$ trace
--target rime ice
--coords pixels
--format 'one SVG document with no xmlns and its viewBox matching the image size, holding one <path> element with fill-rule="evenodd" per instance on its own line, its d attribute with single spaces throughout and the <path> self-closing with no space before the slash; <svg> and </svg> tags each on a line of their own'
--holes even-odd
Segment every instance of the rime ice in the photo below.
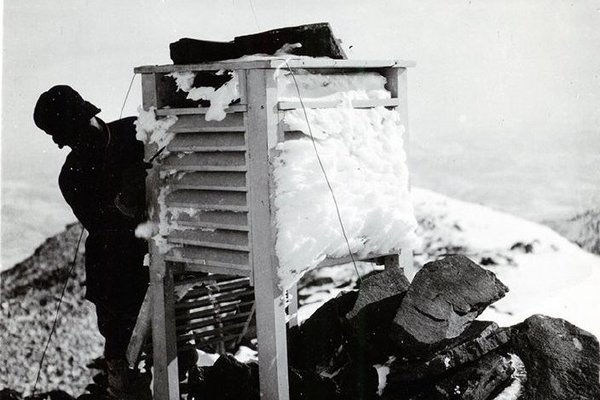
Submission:
<svg viewBox="0 0 600 400">
<path fill-rule="evenodd" d="M 402 136 L 405 130 L 397 112 L 380 107 L 368 109 L 355 109 L 343 106 L 329 109 L 307 109 L 308 125 L 302 108 L 285 112 L 284 122 L 290 130 L 303 132 L 302 136 L 279 144 L 276 149 L 278 153 L 272 162 L 275 187 L 274 199 L 277 229 L 276 252 L 280 263 L 279 275 L 281 287 L 287 288 L 300 278 L 302 274 L 328 258 L 342 258 L 348 256 L 348 246 L 342 234 L 333 198 L 318 162 L 310 135 L 309 124 L 315 141 L 315 145 L 338 203 L 340 215 L 346 231 L 351 251 L 360 258 L 373 254 L 397 253 L 401 247 L 412 247 L 416 241 L 415 231 L 417 224 L 414 216 L 408 188 L 408 174 Z M 377 74 L 367 74 L 364 79 L 357 76 L 297 76 L 302 98 L 336 99 L 383 98 L 385 78 Z M 280 78 L 279 95 L 293 99 L 293 90 L 289 87 L 291 77 Z"/>
</svg>

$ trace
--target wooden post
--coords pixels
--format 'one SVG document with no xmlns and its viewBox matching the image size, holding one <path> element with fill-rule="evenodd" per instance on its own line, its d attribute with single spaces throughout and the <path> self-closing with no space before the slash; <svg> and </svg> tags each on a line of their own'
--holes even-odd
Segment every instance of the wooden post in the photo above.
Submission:
<svg viewBox="0 0 600 400">
<path fill-rule="evenodd" d="M 131 336 L 130 342 L 127 349 L 126 356 L 130 368 L 135 368 L 140 355 L 142 351 L 143 344 L 149 335 L 151 329 L 152 313 L 150 288 L 146 292 L 146 293 L 137 318 L 136 323 Z"/>
<path fill-rule="evenodd" d="M 172 272 L 168 269 L 155 240 L 151 238 L 149 242 L 150 264 L 150 286 L 152 317 L 152 333 L 154 377 L 154 398 L 160 400 L 179 400 L 179 390 L 174 303 L 174 292 Z M 158 199 L 161 188 L 158 167 L 150 170 L 146 181 L 146 190 L 147 204 L 154 205 L 150 209 L 150 220 L 159 226 L 160 206 Z M 143 106 L 147 110 L 158 105 L 158 84 L 156 74 L 142 74 Z M 145 158 L 149 159 L 157 150 L 157 145 L 145 145 Z"/>
<path fill-rule="evenodd" d="M 278 284 L 277 266 L 278 262 L 274 252 L 275 234 L 271 219 L 269 150 L 277 143 L 278 118 L 276 105 L 277 89 L 272 69 L 253 69 L 246 72 L 248 106 L 247 121 L 248 164 L 248 192 L 250 211 L 250 238 L 252 245 L 251 259 L 255 290 L 257 330 L 259 353 L 260 397 L 266 400 L 289 400 L 286 331 L 286 321 L 284 295 Z"/>
</svg>

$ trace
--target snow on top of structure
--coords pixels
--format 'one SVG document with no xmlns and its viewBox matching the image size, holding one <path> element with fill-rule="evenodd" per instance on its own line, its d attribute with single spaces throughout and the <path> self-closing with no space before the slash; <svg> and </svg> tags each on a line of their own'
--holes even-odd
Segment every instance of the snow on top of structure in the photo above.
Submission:
<svg viewBox="0 0 600 400">
<path fill-rule="evenodd" d="M 232 78 L 218 88 L 208 87 L 193 87 L 193 82 L 197 73 L 187 71 L 175 72 L 167 75 L 175 79 L 178 90 L 188 93 L 187 98 L 194 101 L 201 100 L 205 100 L 210 101 L 210 106 L 208 111 L 205 116 L 205 121 L 222 121 L 226 116 L 225 109 L 234 101 L 240 99 L 239 82 L 239 78 L 237 72 L 231 71 Z M 222 75 L 226 71 L 219 71 L 215 74 Z"/>
<path fill-rule="evenodd" d="M 583 250 L 548 227 L 479 205 L 456 200 L 427 190 L 413 187 L 412 193 L 416 215 L 420 226 L 418 233 L 426 244 L 422 254 L 429 254 L 426 260 L 416 255 L 416 260 L 422 264 L 450 252 L 463 254 L 482 264 L 496 274 L 500 280 L 510 288 L 510 292 L 481 315 L 481 319 L 497 321 L 500 325 L 507 326 L 521 322 L 533 314 L 541 314 L 564 319 L 600 337 L 600 319 L 591 317 L 597 313 L 595 309 L 600 302 L 600 257 Z"/>
<path fill-rule="evenodd" d="M 145 143 L 156 143 L 159 148 L 167 145 L 172 140 L 175 135 L 174 133 L 168 131 L 170 127 L 176 123 L 177 119 L 176 115 L 170 115 L 164 118 L 157 119 L 155 113 L 155 107 L 150 107 L 147 112 L 140 107 L 138 109 L 139 114 L 135 123 L 136 127 L 136 138 Z"/>
<path fill-rule="evenodd" d="M 293 75 L 283 67 L 278 77 L 277 81 L 278 91 L 278 97 L 279 101 L 293 101 L 299 99 L 298 89 L 303 100 L 312 99 L 317 99 L 325 101 L 330 100 L 346 100 L 387 99 L 391 97 L 390 91 L 385 90 L 386 78 L 379 74 L 374 72 L 338 74 L 312 74 L 300 69 L 293 69 Z"/>
<path fill-rule="evenodd" d="M 400 248 L 414 246 L 416 225 L 408 187 L 408 172 L 402 137 L 404 129 L 396 112 L 380 107 L 369 109 L 356 109 L 339 107 L 331 109 L 306 110 L 321 160 L 338 202 L 340 214 L 347 234 L 351 251 L 360 258 L 372 254 L 384 254 L 398 252 Z M 285 112 L 285 121 L 291 130 L 303 132 L 306 136 L 280 143 L 277 147 L 278 155 L 273 158 L 277 233 L 276 250 L 280 265 L 279 274 L 281 287 L 287 288 L 300 278 L 304 272 L 315 267 L 327 258 L 341 258 L 349 256 L 346 242 L 341 231 L 332 197 L 316 157 L 302 109 Z"/>
</svg>

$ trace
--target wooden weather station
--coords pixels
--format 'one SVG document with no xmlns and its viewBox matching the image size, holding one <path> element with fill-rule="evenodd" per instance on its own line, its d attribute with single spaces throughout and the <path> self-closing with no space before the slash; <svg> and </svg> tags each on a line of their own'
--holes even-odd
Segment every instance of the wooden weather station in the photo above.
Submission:
<svg viewBox="0 0 600 400">
<path fill-rule="evenodd" d="M 221 351 L 244 335 L 255 313 L 258 344 L 261 398 L 289 400 L 286 334 L 288 315 L 294 312 L 294 304 L 286 305 L 286 292 L 295 291 L 294 286 L 281 288 L 278 272 L 280 265 L 276 250 L 277 230 L 275 215 L 272 161 L 278 145 L 290 137 L 284 118 L 284 112 L 303 107 L 299 101 L 279 101 L 276 70 L 284 69 L 313 74 L 377 73 L 385 78 L 385 89 L 391 93 L 390 98 L 353 100 L 352 107 L 363 109 L 382 106 L 397 113 L 407 129 L 407 67 L 413 66 L 413 62 L 305 59 L 270 59 L 220 62 L 192 65 L 143 66 L 134 69 L 142 78 L 144 111 L 154 111 L 157 120 L 177 117 L 167 131 L 174 135 L 147 178 L 147 199 L 152 221 L 157 225 L 168 224 L 172 227 L 149 240 L 151 285 L 142 312 L 150 316 L 146 325 L 151 325 L 154 374 L 154 398 L 177 400 L 183 390 L 178 381 L 177 350 L 189 346 L 205 349 L 218 343 Z M 210 109 L 206 103 L 189 104 L 178 100 L 172 73 L 212 74 L 218 71 L 233 71 L 239 82 L 239 100 L 225 108 L 226 117 L 219 121 L 206 121 L 206 115 Z M 411 248 L 385 249 L 369 254 L 368 259 L 386 257 L 388 264 L 412 263 Z M 336 101 L 307 101 L 303 105 L 311 110 L 338 106 Z M 129 356 L 135 360 L 141 345 L 134 333 Z M 348 263 L 349 257 L 322 260 L 320 266 Z M 147 143 L 146 160 L 161 148 L 158 143 Z M 138 320 L 137 335 L 144 329 L 143 321 Z M 181 285 L 191 290 L 176 292 Z"/>
</svg>

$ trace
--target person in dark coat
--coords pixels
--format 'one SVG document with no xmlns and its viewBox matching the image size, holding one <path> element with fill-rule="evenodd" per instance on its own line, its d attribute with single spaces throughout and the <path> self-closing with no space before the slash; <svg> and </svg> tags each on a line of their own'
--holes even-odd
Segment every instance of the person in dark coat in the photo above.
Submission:
<svg viewBox="0 0 600 400">
<path fill-rule="evenodd" d="M 78 219 L 89 234 L 85 244 L 86 298 L 95 304 L 99 330 L 105 339 L 104 355 L 108 366 L 109 388 L 116 392 L 128 390 L 128 371 L 125 354 L 148 283 L 148 268 L 142 264 L 147 250 L 147 242 L 134 236 L 135 227 L 146 219 L 145 194 L 145 180 L 147 164 L 143 161 L 143 143 L 136 139 L 135 116 L 106 123 L 96 116 L 101 110 L 85 100 L 69 86 L 59 85 L 40 95 L 34 111 L 34 121 L 38 127 L 46 132 L 60 148 L 67 146 L 71 148 L 59 176 L 59 185 L 65 199 Z"/>
</svg>

